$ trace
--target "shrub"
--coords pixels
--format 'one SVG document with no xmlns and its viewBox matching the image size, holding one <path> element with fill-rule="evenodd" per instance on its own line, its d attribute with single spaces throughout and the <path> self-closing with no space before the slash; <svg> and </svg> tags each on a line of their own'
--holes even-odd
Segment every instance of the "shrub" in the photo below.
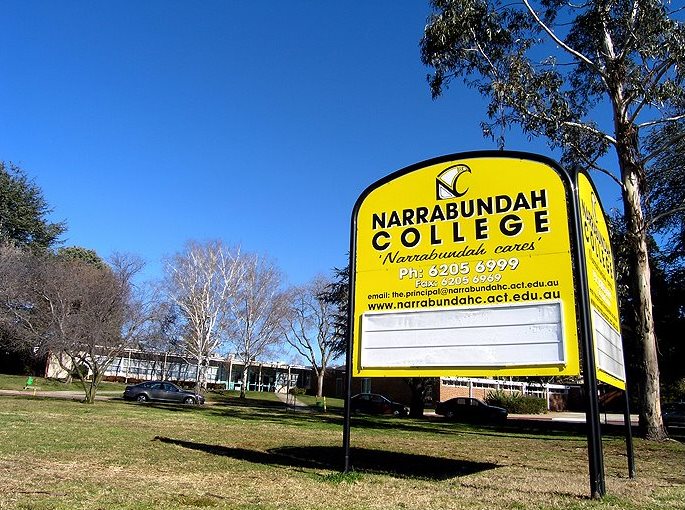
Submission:
<svg viewBox="0 0 685 510">
<path fill-rule="evenodd" d="M 664 386 L 662 390 L 662 400 L 672 402 L 685 401 L 685 377 L 677 380 L 673 381 L 669 384 Z"/>
<path fill-rule="evenodd" d="M 508 393 L 502 390 L 496 390 L 488 393 L 485 399 L 486 403 L 496 406 L 505 408 L 510 414 L 542 414 L 547 412 L 547 401 L 543 398 L 524 395 L 519 392 Z"/>
<path fill-rule="evenodd" d="M 292 387 L 294 388 L 290 388 L 289 393 L 292 395 L 303 395 L 306 393 L 306 389 L 297 387 Z"/>
</svg>

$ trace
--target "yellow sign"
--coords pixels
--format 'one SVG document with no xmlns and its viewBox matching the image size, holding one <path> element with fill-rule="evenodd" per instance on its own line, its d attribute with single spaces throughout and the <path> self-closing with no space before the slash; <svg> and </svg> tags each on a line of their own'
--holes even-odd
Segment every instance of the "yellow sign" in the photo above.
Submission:
<svg viewBox="0 0 685 510">
<path fill-rule="evenodd" d="M 597 378 L 601 381 L 625 390 L 625 371 L 615 277 L 614 262 L 605 215 L 594 187 L 586 174 L 578 173 L 578 192 L 581 224 L 580 233 L 584 250 L 589 293 L 591 322 L 597 373 Z"/>
<path fill-rule="evenodd" d="M 570 182 L 554 163 L 542 158 L 505 156 L 489 153 L 438 159 L 401 171 L 370 187 L 359 200 L 355 209 L 353 236 L 353 376 L 475 376 L 479 375 L 538 376 L 578 375 L 579 360 L 574 281 L 570 243 L 568 206 Z"/>
</svg>

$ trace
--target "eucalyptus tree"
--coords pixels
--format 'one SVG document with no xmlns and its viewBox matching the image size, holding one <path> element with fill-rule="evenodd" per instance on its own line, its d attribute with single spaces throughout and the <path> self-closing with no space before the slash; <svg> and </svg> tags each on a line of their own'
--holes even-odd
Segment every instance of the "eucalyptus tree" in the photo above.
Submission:
<svg viewBox="0 0 685 510">
<path fill-rule="evenodd" d="M 317 396 L 321 397 L 323 393 L 323 384 L 325 375 L 330 362 L 339 352 L 338 347 L 338 341 L 336 335 L 335 314 L 337 310 L 337 303 L 325 299 L 325 292 L 329 289 L 333 282 L 322 276 L 317 276 L 305 285 L 292 289 L 289 296 L 290 312 L 286 317 L 285 326 L 285 338 L 288 344 L 298 352 L 311 366 L 317 378 Z"/>
<path fill-rule="evenodd" d="M 639 412 L 647 438 L 665 438 L 660 409 L 659 375 L 651 296 L 647 233 L 651 225 L 644 194 L 650 182 L 649 166 L 658 155 L 668 151 L 684 139 L 682 131 L 664 129 L 685 118 L 685 96 L 682 70 L 685 63 L 685 29 L 682 22 L 684 11 L 659 0 L 592 0 L 576 3 L 560 0 L 524 0 L 513 2 L 498 0 L 432 0 L 433 11 L 428 20 L 421 44 L 421 59 L 432 71 L 428 78 L 433 98 L 440 96 L 454 79 L 460 78 L 488 99 L 487 118 L 482 124 L 485 135 L 496 137 L 503 147 L 505 131 L 511 126 L 518 126 L 529 136 L 546 138 L 550 147 L 562 151 L 562 165 L 578 165 L 608 174 L 620 187 L 628 234 L 626 238 L 634 277 L 631 287 L 637 310 L 637 336 L 640 340 Z M 669 132 L 669 136 L 654 144 L 646 143 L 656 131 Z M 615 154 L 617 164 L 607 167 L 609 153 Z"/>
<path fill-rule="evenodd" d="M 236 297 L 242 279 L 243 269 L 240 249 L 225 246 L 221 241 L 212 241 L 201 243 L 192 241 L 187 243 L 183 251 L 166 260 L 164 285 L 165 291 L 175 310 L 179 335 L 178 344 L 183 355 L 193 360 L 196 364 L 196 392 L 206 388 L 208 361 L 209 355 L 218 354 L 219 349 L 227 340 L 232 319 L 230 302 Z"/>
</svg>

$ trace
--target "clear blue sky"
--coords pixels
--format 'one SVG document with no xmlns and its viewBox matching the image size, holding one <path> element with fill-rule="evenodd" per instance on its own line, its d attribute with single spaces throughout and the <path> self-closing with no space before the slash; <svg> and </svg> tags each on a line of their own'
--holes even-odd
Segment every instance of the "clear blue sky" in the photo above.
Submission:
<svg viewBox="0 0 685 510">
<path fill-rule="evenodd" d="M 359 194 L 371 183 L 391 172 L 424 159 L 452 152 L 497 148 L 479 133 L 486 103 L 475 92 L 455 83 L 441 100 L 431 100 L 418 46 L 429 10 L 427 2 L 205 1 L 154 0 L 105 2 L 4 0 L 0 6 L 0 159 L 18 164 L 37 182 L 54 211 L 52 219 L 69 223 L 64 243 L 94 249 L 105 258 L 115 251 L 136 253 L 148 261 L 147 278 L 160 276 L 162 258 L 181 250 L 186 240 L 220 239 L 275 258 L 290 283 L 297 284 L 346 263 L 351 210 Z M 548 153 L 543 145 L 510 133 L 507 149 Z M 616 206 L 615 198 L 604 196 L 605 208 Z"/>
</svg>

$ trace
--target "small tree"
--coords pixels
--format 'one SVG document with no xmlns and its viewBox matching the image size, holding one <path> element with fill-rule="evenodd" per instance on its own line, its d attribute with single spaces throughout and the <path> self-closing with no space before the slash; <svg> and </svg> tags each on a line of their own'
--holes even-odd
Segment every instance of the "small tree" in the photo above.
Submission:
<svg viewBox="0 0 685 510">
<path fill-rule="evenodd" d="M 285 336 L 287 343 L 311 364 L 317 378 L 317 397 L 321 397 L 323 393 L 323 384 L 326 371 L 330 361 L 337 353 L 338 341 L 335 336 L 335 312 L 337 308 L 336 304 L 324 299 L 324 294 L 330 287 L 332 282 L 322 276 L 317 276 L 312 281 L 305 285 L 292 290 L 289 297 L 290 303 L 290 312 L 286 318 Z"/>
</svg>

